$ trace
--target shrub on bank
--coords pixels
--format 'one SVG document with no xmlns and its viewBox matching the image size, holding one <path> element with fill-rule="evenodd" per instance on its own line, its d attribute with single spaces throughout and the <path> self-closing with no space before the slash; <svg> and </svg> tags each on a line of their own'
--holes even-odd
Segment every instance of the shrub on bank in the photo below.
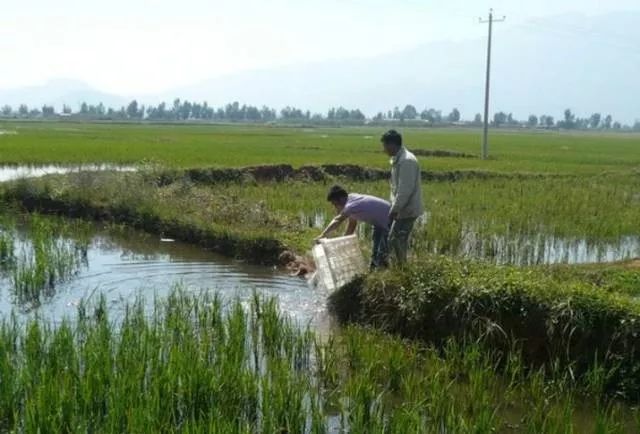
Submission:
<svg viewBox="0 0 640 434">
<path fill-rule="evenodd" d="M 368 324 L 405 337 L 423 340 L 440 345 L 450 338 L 483 342 L 504 355 L 517 347 L 528 364 L 535 366 L 558 363 L 577 377 L 597 365 L 606 371 L 608 388 L 634 399 L 640 398 L 640 308 L 635 300 L 623 294 L 604 291 L 589 283 L 567 280 L 559 281 L 538 270 L 496 266 L 438 257 L 427 259 L 403 269 L 376 273 L 360 278 L 331 295 L 330 306 L 342 321 Z"/>
</svg>

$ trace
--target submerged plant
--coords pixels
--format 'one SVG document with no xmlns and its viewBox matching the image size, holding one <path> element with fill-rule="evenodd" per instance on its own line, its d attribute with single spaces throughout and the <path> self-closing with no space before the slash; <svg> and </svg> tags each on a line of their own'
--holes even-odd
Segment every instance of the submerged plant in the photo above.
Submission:
<svg viewBox="0 0 640 434">
<path fill-rule="evenodd" d="M 14 295 L 20 303 L 30 302 L 37 305 L 43 296 L 50 296 L 54 293 L 56 285 L 67 280 L 75 274 L 87 259 L 87 247 L 85 243 L 75 241 L 61 236 L 64 231 L 63 227 L 57 226 L 49 220 L 33 215 L 29 223 L 29 241 L 25 243 L 12 268 L 12 287 Z"/>
</svg>

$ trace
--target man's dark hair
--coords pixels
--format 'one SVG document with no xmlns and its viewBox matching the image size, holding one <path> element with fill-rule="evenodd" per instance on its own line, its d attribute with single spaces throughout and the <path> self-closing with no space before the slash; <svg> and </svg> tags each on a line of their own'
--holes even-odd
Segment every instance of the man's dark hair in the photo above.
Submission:
<svg viewBox="0 0 640 434">
<path fill-rule="evenodd" d="M 383 134 L 381 138 L 381 142 L 384 144 L 391 144 L 401 148 L 402 145 L 402 138 L 401 134 L 397 131 L 393 129 L 391 129 Z"/>
<path fill-rule="evenodd" d="M 327 201 L 332 202 L 337 201 L 344 198 L 345 200 L 348 196 L 348 194 L 346 190 L 342 187 L 338 185 L 334 185 L 329 191 L 328 195 L 327 196 Z"/>
</svg>

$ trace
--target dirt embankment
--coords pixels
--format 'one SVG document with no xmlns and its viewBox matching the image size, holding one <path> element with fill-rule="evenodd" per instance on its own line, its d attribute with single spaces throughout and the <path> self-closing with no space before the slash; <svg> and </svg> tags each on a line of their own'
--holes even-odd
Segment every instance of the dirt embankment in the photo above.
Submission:
<svg viewBox="0 0 640 434">
<path fill-rule="evenodd" d="M 5 202 L 16 204 L 28 212 L 36 212 L 66 217 L 117 223 L 126 225 L 133 228 L 156 234 L 163 234 L 169 237 L 201 246 L 226 256 L 241 259 L 253 264 L 266 265 L 287 265 L 282 260 L 281 256 L 288 248 L 278 239 L 260 236 L 245 236 L 241 234 L 200 225 L 187 219 L 167 219 L 146 210 L 124 205 L 118 206 L 98 205 L 77 200 L 60 200 L 41 195 L 33 195 L 29 194 L 13 195 L 9 194 L 3 198 Z"/>
<path fill-rule="evenodd" d="M 371 181 L 388 180 L 391 173 L 387 170 L 348 164 L 327 164 L 319 166 L 303 166 L 298 168 L 285 164 L 280 165 L 267 165 L 238 168 L 198 168 L 182 170 L 163 170 L 153 174 L 161 185 L 168 185 L 180 179 L 186 178 L 195 183 L 211 185 L 229 183 L 258 183 L 296 181 L 327 182 L 334 180 L 363 181 Z M 422 180 L 429 182 L 452 182 L 470 179 L 517 179 L 540 178 L 559 175 L 528 173 L 508 173 L 473 170 L 456 170 L 452 171 L 422 171 Z"/>
<path fill-rule="evenodd" d="M 414 155 L 421 156 L 435 157 L 454 158 L 478 158 L 478 156 L 471 154 L 455 151 L 444 150 L 430 149 L 411 149 L 411 151 Z"/>
</svg>

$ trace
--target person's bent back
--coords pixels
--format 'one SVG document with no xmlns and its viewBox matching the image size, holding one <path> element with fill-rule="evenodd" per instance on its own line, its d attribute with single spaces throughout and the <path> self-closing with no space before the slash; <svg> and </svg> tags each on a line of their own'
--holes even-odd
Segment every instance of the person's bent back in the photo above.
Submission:
<svg viewBox="0 0 640 434">
<path fill-rule="evenodd" d="M 335 208 L 338 213 L 318 238 L 323 238 L 335 230 L 347 219 L 348 223 L 345 235 L 353 234 L 359 222 L 369 223 L 373 228 L 373 240 L 371 264 L 371 269 L 388 266 L 388 234 L 390 222 L 389 215 L 391 206 L 389 202 L 374 196 L 354 193 L 349 194 L 345 189 L 339 186 L 334 186 L 329 191 L 327 199 Z"/>
</svg>

